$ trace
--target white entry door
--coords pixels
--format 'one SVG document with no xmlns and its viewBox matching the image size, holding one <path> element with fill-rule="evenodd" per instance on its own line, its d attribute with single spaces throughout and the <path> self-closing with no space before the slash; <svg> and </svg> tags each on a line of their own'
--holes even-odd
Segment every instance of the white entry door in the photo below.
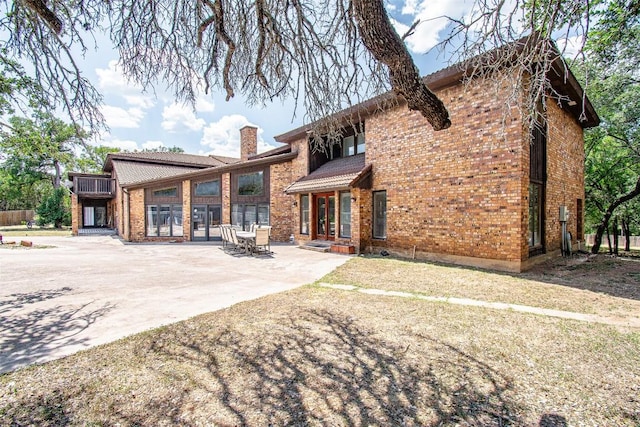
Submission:
<svg viewBox="0 0 640 427">
<path fill-rule="evenodd" d="M 86 227 L 91 227 L 95 225 L 95 222 L 94 207 L 84 207 L 83 212 L 83 226 Z"/>
</svg>

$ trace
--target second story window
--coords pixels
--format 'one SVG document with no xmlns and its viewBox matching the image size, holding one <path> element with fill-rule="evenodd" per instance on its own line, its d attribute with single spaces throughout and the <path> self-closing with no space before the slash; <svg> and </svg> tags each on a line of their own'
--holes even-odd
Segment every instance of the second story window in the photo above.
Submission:
<svg viewBox="0 0 640 427">
<path fill-rule="evenodd" d="M 201 182 L 196 184 L 195 189 L 195 196 L 220 196 L 220 180 L 212 180 L 214 181 Z"/>
<path fill-rule="evenodd" d="M 262 195 L 264 191 L 263 175 L 263 171 L 253 173 L 238 175 L 238 195 Z"/>
<path fill-rule="evenodd" d="M 342 157 L 345 157 L 363 153 L 365 152 L 365 136 L 364 132 L 361 132 L 356 135 L 351 135 L 343 138 L 342 143 Z"/>
</svg>

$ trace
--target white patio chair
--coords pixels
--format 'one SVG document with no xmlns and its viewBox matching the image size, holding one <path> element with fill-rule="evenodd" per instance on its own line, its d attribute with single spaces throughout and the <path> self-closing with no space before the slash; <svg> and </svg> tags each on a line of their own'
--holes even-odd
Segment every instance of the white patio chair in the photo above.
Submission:
<svg viewBox="0 0 640 427">
<path fill-rule="evenodd" d="M 255 230 L 256 235 L 254 245 L 254 252 L 263 253 L 271 254 L 270 245 L 270 239 L 269 232 L 270 230 L 266 228 L 260 227 Z"/>
<path fill-rule="evenodd" d="M 229 227 L 225 225 L 221 225 L 220 227 L 221 237 L 222 238 L 223 248 L 227 245 L 229 241 L 228 232 Z"/>
<path fill-rule="evenodd" d="M 232 250 L 236 251 L 236 252 L 243 248 L 237 236 L 237 230 L 232 227 L 228 229 L 229 235 L 229 246 L 230 244 Z"/>
</svg>

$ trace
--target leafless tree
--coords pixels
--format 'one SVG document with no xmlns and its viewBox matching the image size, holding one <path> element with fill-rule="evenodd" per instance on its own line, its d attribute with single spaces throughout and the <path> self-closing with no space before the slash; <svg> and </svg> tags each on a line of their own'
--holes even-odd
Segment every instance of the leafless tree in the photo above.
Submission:
<svg viewBox="0 0 640 427">
<path fill-rule="evenodd" d="M 541 116 L 549 99 L 554 102 L 569 101 L 564 94 L 557 92 L 551 84 L 551 77 L 566 79 L 570 72 L 565 58 L 571 61 L 580 58 L 586 41 L 592 13 L 589 0 L 474 0 L 469 12 L 464 18 L 445 17 L 450 23 L 448 35 L 435 47 L 446 53 L 450 63 L 456 63 L 465 68 L 467 83 L 477 79 L 488 79 L 498 87 L 509 87 L 513 89 L 505 100 L 505 112 L 515 105 L 522 109 L 522 118 L 531 125 L 541 120 Z M 559 47 L 554 40 L 562 40 Z M 522 103 L 523 87 L 525 99 Z"/>
<path fill-rule="evenodd" d="M 83 53 L 95 43 L 95 34 L 107 32 L 120 54 L 120 64 L 126 76 L 148 89 L 160 82 L 168 86 L 179 100 L 194 101 L 199 91 L 224 90 L 228 99 L 240 92 L 250 105 L 263 105 L 275 100 L 291 99 L 304 110 L 307 123 L 328 117 L 344 108 L 388 91 L 406 100 L 409 108 L 420 111 L 436 130 L 445 129 L 451 124 L 445 106 L 424 84 L 404 42 L 418 22 L 402 37 L 394 30 L 382 0 L 165 0 L 149 1 L 127 0 L 16 0 L 4 3 L 5 15 L 0 21 L 0 29 L 9 34 L 9 39 L 1 44 L 2 54 L 26 58 L 33 64 L 35 73 L 55 105 L 61 105 L 76 119 L 96 126 L 103 122 L 98 107 L 101 97 L 82 74 L 73 52 Z M 516 40 L 521 33 L 534 32 L 538 36 L 523 50 L 483 56 L 483 62 L 473 63 L 468 78 L 495 75 L 503 66 L 523 64 L 519 79 L 530 78 L 531 106 L 536 105 L 552 89 L 544 77 L 555 57 L 548 41 L 556 30 L 563 27 L 574 29 L 585 20 L 585 0 L 511 0 L 477 0 L 467 21 L 451 18 L 450 34 L 441 45 L 455 60 L 467 61 L 472 57 Z M 325 122 L 323 132 L 336 131 L 335 123 Z M 386 96 L 379 99 L 388 101 L 399 97 Z"/>
</svg>

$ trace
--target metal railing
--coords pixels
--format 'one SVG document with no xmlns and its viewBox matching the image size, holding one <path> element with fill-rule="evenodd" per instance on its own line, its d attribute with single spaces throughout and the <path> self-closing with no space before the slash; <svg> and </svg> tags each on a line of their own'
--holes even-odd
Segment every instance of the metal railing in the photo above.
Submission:
<svg viewBox="0 0 640 427">
<path fill-rule="evenodd" d="M 113 194 L 113 179 L 104 177 L 74 177 L 74 192 L 77 194 Z"/>
</svg>

